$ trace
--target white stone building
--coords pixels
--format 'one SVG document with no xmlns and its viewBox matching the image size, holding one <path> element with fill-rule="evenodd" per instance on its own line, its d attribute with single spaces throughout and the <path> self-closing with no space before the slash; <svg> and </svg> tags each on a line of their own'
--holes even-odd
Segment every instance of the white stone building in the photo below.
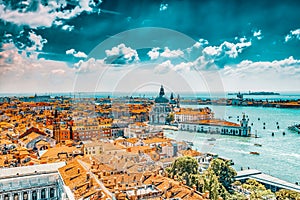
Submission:
<svg viewBox="0 0 300 200">
<path fill-rule="evenodd" d="M 172 110 L 168 100 L 165 96 L 165 94 L 163 86 L 161 86 L 160 92 L 158 97 L 156 98 L 155 99 L 155 103 L 151 110 L 149 114 L 150 122 L 150 124 L 166 124 L 166 119 L 169 114 L 171 111 Z"/>
<path fill-rule="evenodd" d="M 45 164 L 37 165 L 20 167 L 10 168 L 4 168 L 0 169 L 0 199 L 7 200 L 38 200 L 43 199 L 56 200 L 60 200 L 65 198 L 62 191 L 62 183 L 58 172 L 58 168 L 65 166 L 65 162 L 60 162 L 58 163 Z"/>
<path fill-rule="evenodd" d="M 246 136 L 244 137 L 250 136 L 251 131 L 251 127 L 249 126 L 248 125 L 248 119 L 246 119 L 245 114 L 239 124 L 222 120 L 214 119 L 208 120 L 204 120 L 188 122 L 184 122 L 179 124 L 179 128 L 180 130 L 196 132 L 211 133 L 229 135 L 242 136 Z"/>
</svg>

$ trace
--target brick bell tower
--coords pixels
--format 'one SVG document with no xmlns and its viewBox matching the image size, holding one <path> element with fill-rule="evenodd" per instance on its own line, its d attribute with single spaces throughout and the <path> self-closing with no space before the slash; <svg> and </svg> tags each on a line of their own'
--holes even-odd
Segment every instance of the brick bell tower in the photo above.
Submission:
<svg viewBox="0 0 300 200">
<path fill-rule="evenodd" d="M 61 142 L 60 137 L 60 124 L 58 115 L 58 111 L 56 110 L 55 109 L 53 124 L 53 139 L 55 139 L 57 144 Z"/>
</svg>

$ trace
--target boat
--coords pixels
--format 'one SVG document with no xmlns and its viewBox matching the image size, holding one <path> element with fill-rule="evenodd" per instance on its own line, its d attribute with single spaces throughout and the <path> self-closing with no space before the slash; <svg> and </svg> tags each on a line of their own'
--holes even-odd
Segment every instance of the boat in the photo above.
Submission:
<svg viewBox="0 0 300 200">
<path fill-rule="evenodd" d="M 193 142 L 185 140 L 181 140 L 190 146 L 194 146 Z"/>
<path fill-rule="evenodd" d="M 169 125 L 166 125 L 162 126 L 162 129 L 167 130 L 178 131 L 179 130 L 178 127 Z"/>
<path fill-rule="evenodd" d="M 216 138 L 208 138 L 207 141 L 216 141 Z"/>
<path fill-rule="evenodd" d="M 292 131 L 296 131 L 296 132 L 300 133 L 300 124 L 296 124 L 296 125 L 289 126 L 288 129 Z"/>
<path fill-rule="evenodd" d="M 257 155 L 259 155 L 259 152 L 252 152 L 251 150 L 250 154 Z"/>
<path fill-rule="evenodd" d="M 255 143 L 254 146 L 258 146 L 261 147 L 263 145 L 261 144 Z"/>
</svg>

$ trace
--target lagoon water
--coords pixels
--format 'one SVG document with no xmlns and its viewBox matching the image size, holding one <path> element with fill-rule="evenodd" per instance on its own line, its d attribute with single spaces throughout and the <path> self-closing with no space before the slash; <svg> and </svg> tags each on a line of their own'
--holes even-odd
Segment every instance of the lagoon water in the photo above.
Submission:
<svg viewBox="0 0 300 200">
<path fill-rule="evenodd" d="M 221 156 L 232 159 L 235 163 L 233 167 L 237 170 L 241 170 L 241 167 L 261 170 L 263 172 L 293 183 L 300 182 L 300 134 L 291 131 L 287 129 L 287 127 L 296 123 L 300 123 L 300 109 L 284 109 L 276 108 L 254 107 L 215 106 L 208 106 L 214 111 L 215 117 L 238 123 L 241 118 L 243 113 L 249 118 L 249 124 L 252 128 L 251 133 L 255 135 L 256 131 L 259 138 L 248 138 L 213 134 L 197 133 L 183 131 L 167 132 L 166 135 L 177 140 L 186 140 L 194 142 L 194 148 L 202 152 L 209 152 L 216 153 Z M 259 152 L 261 155 L 253 155 L 248 153 L 252 151 Z M 198 105 L 187 105 L 184 107 L 205 107 Z M 215 138 L 217 141 L 207 141 L 208 138 Z M 263 146 L 254 146 L 255 143 L 261 144 Z M 263 129 L 263 123 L 265 123 L 265 129 Z M 274 132 L 275 136 L 272 136 L 272 132 Z M 286 135 L 282 135 L 284 131 Z"/>
</svg>

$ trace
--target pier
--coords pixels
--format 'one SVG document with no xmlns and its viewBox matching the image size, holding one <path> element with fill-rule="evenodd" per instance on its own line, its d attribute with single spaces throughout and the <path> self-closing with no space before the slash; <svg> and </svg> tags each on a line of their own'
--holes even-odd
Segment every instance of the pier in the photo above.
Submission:
<svg viewBox="0 0 300 200">
<path fill-rule="evenodd" d="M 290 190 L 297 192 L 300 192 L 300 186 L 286 181 L 280 179 L 264 173 L 258 170 L 252 169 L 248 170 L 238 171 L 236 177 L 235 175 L 235 180 L 243 183 L 244 182 L 248 179 L 253 179 L 259 182 L 264 185 L 267 189 L 269 189 L 273 192 L 275 192 L 281 189 L 285 189 Z"/>
</svg>

